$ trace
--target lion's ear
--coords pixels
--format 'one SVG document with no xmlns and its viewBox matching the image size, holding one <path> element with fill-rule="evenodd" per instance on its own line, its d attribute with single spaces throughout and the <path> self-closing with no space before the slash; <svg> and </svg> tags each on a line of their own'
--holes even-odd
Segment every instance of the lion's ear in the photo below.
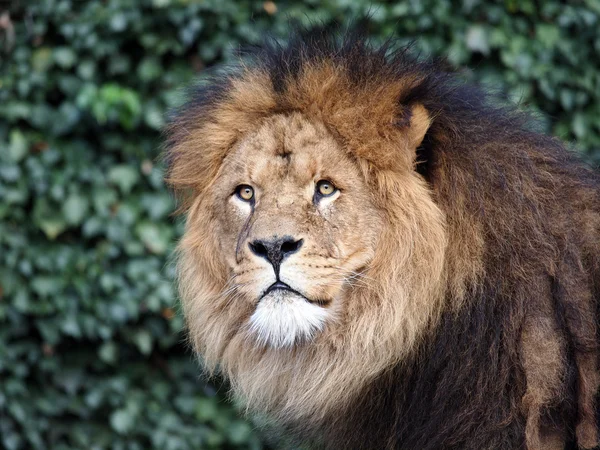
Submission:
<svg viewBox="0 0 600 450">
<path fill-rule="evenodd" d="M 431 124 L 431 117 L 423 105 L 419 104 L 416 104 L 411 107 L 410 120 L 407 131 L 407 135 L 409 147 L 415 149 L 421 144 Z"/>
</svg>

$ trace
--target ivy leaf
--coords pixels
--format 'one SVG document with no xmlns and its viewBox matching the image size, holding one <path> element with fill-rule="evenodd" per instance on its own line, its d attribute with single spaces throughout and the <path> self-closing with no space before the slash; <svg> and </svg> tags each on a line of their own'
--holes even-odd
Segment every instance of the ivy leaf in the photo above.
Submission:
<svg viewBox="0 0 600 450">
<path fill-rule="evenodd" d="M 76 194 L 71 194 L 66 200 L 63 204 L 62 209 L 63 215 L 69 225 L 77 225 L 81 224 L 83 220 L 87 215 L 89 207 L 89 203 L 88 199 L 80 195 Z"/>
<path fill-rule="evenodd" d="M 110 169 L 108 176 L 108 179 L 113 183 L 117 185 L 123 194 L 128 194 L 136 183 L 139 181 L 140 175 L 138 171 L 134 168 L 130 166 L 126 165 L 119 165 Z"/>
<path fill-rule="evenodd" d="M 110 417 L 110 423 L 112 427 L 117 433 L 121 434 L 125 434 L 132 430 L 134 426 L 134 416 L 126 409 L 120 409 L 113 412 Z"/>
<path fill-rule="evenodd" d="M 149 331 L 145 330 L 138 330 L 133 336 L 133 340 L 140 352 L 144 355 L 149 355 L 152 350 L 153 340 L 151 335 Z"/>
<path fill-rule="evenodd" d="M 9 157 L 11 161 L 16 162 L 20 161 L 27 154 L 28 150 L 28 146 L 27 141 L 24 135 L 21 131 L 17 129 L 13 129 L 10 134 L 9 151 Z"/>
</svg>

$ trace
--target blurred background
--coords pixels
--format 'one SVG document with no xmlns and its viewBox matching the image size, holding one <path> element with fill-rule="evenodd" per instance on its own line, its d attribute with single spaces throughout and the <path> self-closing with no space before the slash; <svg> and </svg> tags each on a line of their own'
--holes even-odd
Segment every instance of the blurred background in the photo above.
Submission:
<svg viewBox="0 0 600 450">
<path fill-rule="evenodd" d="M 201 378 L 199 366 L 186 345 L 173 282 L 173 269 L 169 256 L 181 231 L 181 220 L 172 217 L 174 203 L 163 182 L 159 157 L 166 111 L 185 100 L 185 88 L 209 66 L 232 60 L 241 46 L 258 43 L 266 32 L 285 39 L 289 20 L 311 23 L 346 22 L 368 11 L 372 17 L 371 31 L 375 42 L 394 33 L 404 42 L 416 40 L 415 49 L 425 56 L 444 55 L 468 79 L 478 80 L 539 116 L 542 129 L 567 141 L 593 165 L 600 161 L 600 1 L 517 0 L 411 0 L 399 1 L 353 0 L 295 1 L 193 0 L 0 0 L 0 449 L 256 449 L 269 447 L 268 441 L 226 401 L 227 386 Z"/>
</svg>

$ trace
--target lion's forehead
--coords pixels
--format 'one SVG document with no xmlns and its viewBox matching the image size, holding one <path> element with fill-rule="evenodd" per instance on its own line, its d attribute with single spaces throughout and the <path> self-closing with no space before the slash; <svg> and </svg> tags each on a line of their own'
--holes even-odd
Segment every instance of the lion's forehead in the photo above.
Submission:
<svg viewBox="0 0 600 450">
<path fill-rule="evenodd" d="M 272 117 L 268 120 L 252 134 L 245 137 L 229 155 L 226 160 L 227 170 L 263 186 L 284 185 L 305 186 L 317 177 L 324 177 L 338 174 L 338 177 L 354 175 L 356 171 L 341 147 L 321 124 L 312 122 L 298 114 Z"/>
</svg>

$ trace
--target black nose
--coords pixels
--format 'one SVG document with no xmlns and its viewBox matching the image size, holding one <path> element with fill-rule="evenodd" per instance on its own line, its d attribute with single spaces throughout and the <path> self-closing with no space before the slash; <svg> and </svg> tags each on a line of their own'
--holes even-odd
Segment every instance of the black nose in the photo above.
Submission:
<svg viewBox="0 0 600 450">
<path fill-rule="evenodd" d="M 249 246 L 252 252 L 258 256 L 262 257 L 269 261 L 273 266 L 278 275 L 280 263 L 288 256 L 298 251 L 301 247 L 303 243 L 303 239 L 296 240 L 288 236 L 279 239 L 267 240 L 256 240 L 250 243 Z"/>
</svg>

